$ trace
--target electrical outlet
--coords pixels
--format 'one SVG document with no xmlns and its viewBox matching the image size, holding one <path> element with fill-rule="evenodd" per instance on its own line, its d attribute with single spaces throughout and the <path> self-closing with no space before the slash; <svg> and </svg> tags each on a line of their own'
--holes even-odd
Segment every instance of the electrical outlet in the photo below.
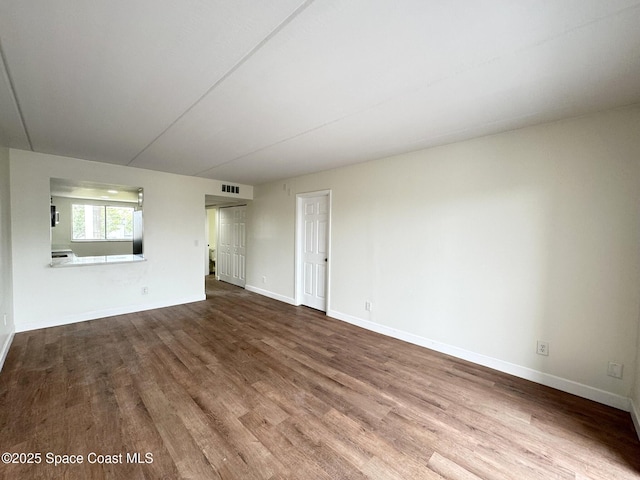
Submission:
<svg viewBox="0 0 640 480">
<path fill-rule="evenodd" d="M 143 286 L 145 287 L 142 287 L 141 291 L 142 295 L 147 295 L 149 292 L 149 288 L 147 286 Z"/>
<path fill-rule="evenodd" d="M 372 303 L 370 301 L 366 301 L 365 304 L 365 310 L 368 311 L 372 311 Z"/>
<path fill-rule="evenodd" d="M 265 284 L 267 283 L 267 279 L 266 276 L 262 276 L 262 283 Z"/>
<path fill-rule="evenodd" d="M 616 378 L 621 379 L 623 374 L 623 364 L 619 364 L 614 362 L 609 362 L 608 365 L 607 375 Z"/>
<path fill-rule="evenodd" d="M 538 341 L 537 344 L 537 348 L 536 353 L 540 355 L 547 356 L 549 355 L 549 343 L 544 341 Z"/>
</svg>

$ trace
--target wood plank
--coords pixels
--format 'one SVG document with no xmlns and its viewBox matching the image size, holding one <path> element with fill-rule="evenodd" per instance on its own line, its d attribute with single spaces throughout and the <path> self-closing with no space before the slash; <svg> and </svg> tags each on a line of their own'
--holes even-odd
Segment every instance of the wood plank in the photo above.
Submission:
<svg viewBox="0 0 640 480">
<path fill-rule="evenodd" d="M 0 478 L 67 479 L 291 479 L 486 479 L 640 479 L 640 444 L 627 413 L 328 318 L 317 310 L 291 306 L 208 278 L 206 301 L 30 332 L 16 334 L 0 377 L 0 447 L 9 452 L 104 453 L 153 453 L 152 464 L 0 465 Z"/>
</svg>

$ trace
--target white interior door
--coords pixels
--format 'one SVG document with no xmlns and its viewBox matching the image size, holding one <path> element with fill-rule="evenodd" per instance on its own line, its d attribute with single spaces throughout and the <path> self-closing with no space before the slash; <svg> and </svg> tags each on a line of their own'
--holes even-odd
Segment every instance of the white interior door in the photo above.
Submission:
<svg viewBox="0 0 640 480">
<path fill-rule="evenodd" d="M 227 207 L 219 209 L 219 236 L 216 268 L 218 273 L 218 278 L 223 281 L 243 287 L 245 286 L 246 278 L 246 206 L 240 206 L 238 207 Z"/>
<path fill-rule="evenodd" d="M 327 308 L 326 292 L 327 288 L 328 242 L 329 216 L 329 194 L 321 194 L 316 196 L 305 196 L 301 197 L 299 216 L 300 228 L 300 236 L 299 240 L 300 258 L 299 272 L 300 278 L 300 299 L 302 304 L 325 312 Z"/>
</svg>

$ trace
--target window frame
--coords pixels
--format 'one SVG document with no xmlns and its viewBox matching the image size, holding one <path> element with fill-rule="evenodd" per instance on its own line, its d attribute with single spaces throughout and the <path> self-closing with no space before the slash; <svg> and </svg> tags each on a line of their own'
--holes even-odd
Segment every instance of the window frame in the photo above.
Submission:
<svg viewBox="0 0 640 480">
<path fill-rule="evenodd" d="M 128 203 L 126 204 L 116 204 L 111 202 L 99 203 L 93 203 L 96 201 L 75 202 L 71 201 L 71 215 L 70 230 L 71 228 L 70 240 L 72 243 L 77 242 L 77 243 L 98 242 L 133 242 L 134 238 L 132 233 L 131 238 L 119 238 L 113 239 L 107 238 L 108 232 L 107 223 L 108 221 L 107 208 L 116 208 L 131 209 L 131 219 L 133 223 L 133 215 L 136 210 L 134 206 Z M 90 239 L 80 239 L 74 238 L 74 206 L 88 206 L 102 208 L 104 212 L 104 238 Z"/>
</svg>

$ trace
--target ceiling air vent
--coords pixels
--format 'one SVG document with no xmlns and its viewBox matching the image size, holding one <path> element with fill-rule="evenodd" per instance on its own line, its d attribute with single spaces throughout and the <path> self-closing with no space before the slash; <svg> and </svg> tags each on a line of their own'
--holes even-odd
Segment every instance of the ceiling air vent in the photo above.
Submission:
<svg viewBox="0 0 640 480">
<path fill-rule="evenodd" d="M 222 187 L 222 192 L 229 193 L 239 194 L 240 193 L 239 186 L 229 185 L 223 184 Z"/>
</svg>

